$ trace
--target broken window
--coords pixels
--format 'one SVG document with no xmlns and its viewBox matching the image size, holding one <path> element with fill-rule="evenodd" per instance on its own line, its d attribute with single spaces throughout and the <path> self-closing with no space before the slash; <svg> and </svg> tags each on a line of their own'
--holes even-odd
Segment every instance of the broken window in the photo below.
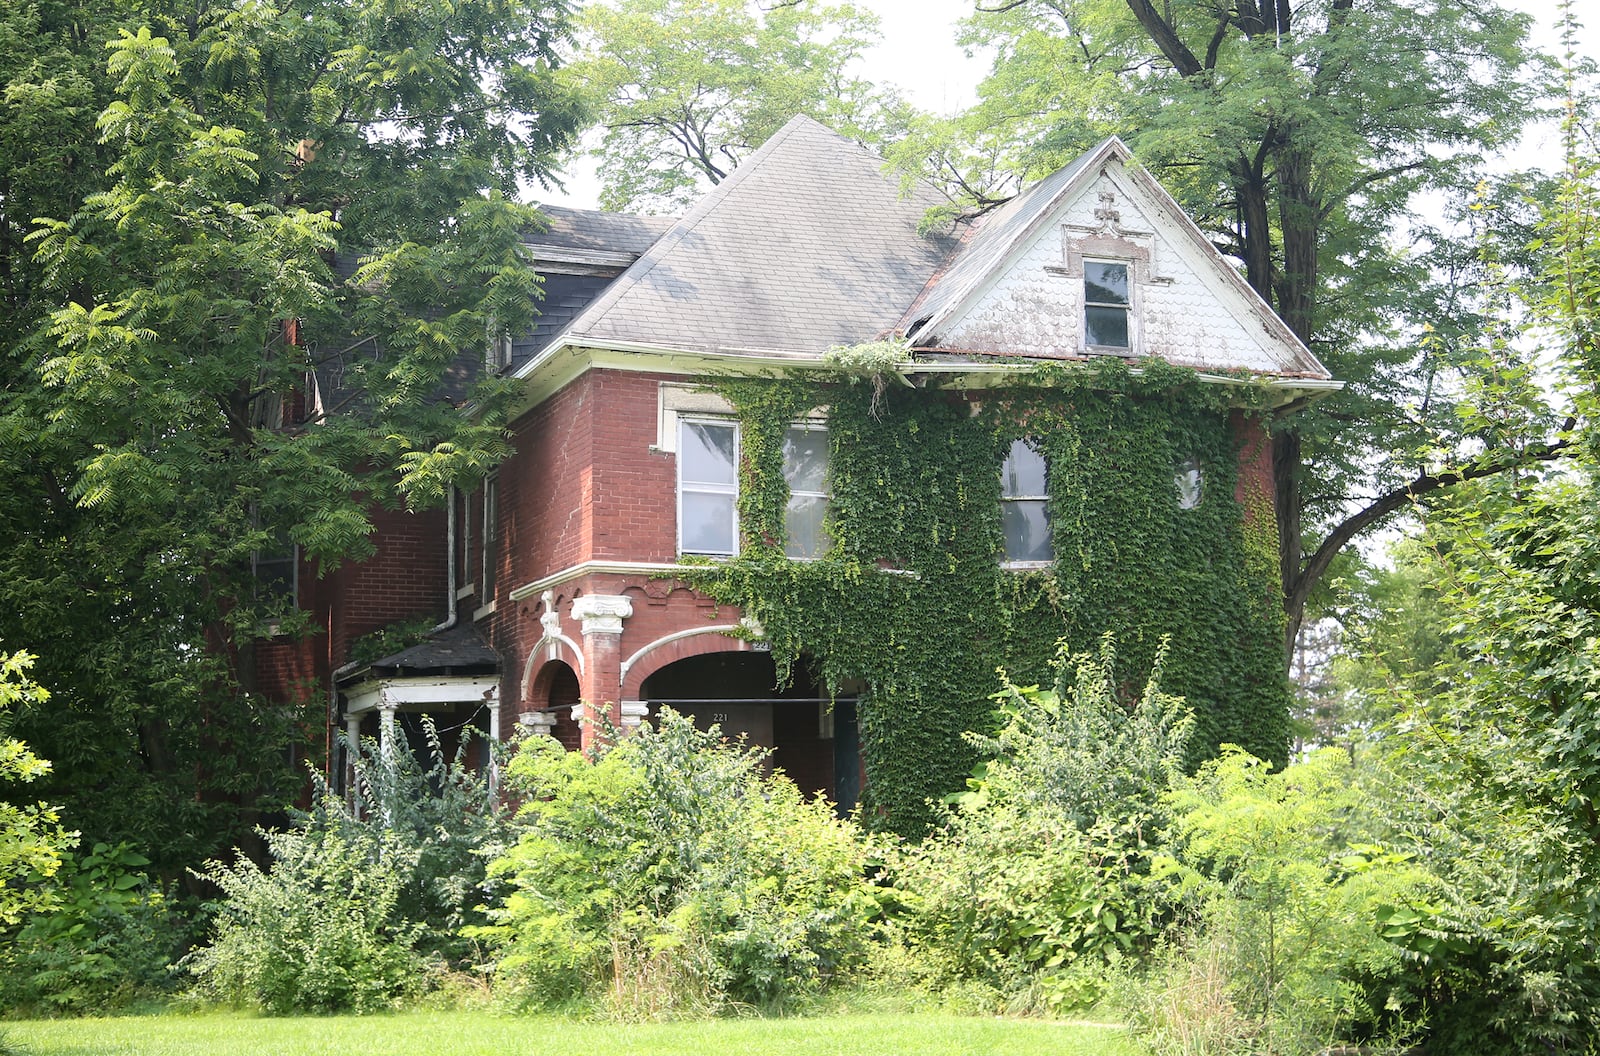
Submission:
<svg viewBox="0 0 1600 1056">
<path fill-rule="evenodd" d="M 830 544 L 825 525 L 828 501 L 827 478 L 827 439 L 825 430 L 821 425 L 795 424 L 786 429 L 783 446 L 783 469 L 790 495 L 786 512 L 785 552 L 790 558 L 809 559 L 820 556 Z"/>
<path fill-rule="evenodd" d="M 736 423 L 718 421 L 680 419 L 678 442 L 678 503 L 679 551 L 687 554 L 732 555 L 738 552 L 738 435 Z"/>
<path fill-rule="evenodd" d="M 1018 439 L 1012 443 L 1001 470 L 1001 506 L 1006 562 L 1010 564 L 1030 564 L 1050 562 L 1053 558 L 1048 502 L 1046 461 L 1031 439 Z"/>
<path fill-rule="evenodd" d="M 1085 260 L 1084 265 L 1085 321 L 1085 342 L 1089 347 L 1131 348 L 1129 318 L 1130 305 L 1128 264 Z"/>
</svg>

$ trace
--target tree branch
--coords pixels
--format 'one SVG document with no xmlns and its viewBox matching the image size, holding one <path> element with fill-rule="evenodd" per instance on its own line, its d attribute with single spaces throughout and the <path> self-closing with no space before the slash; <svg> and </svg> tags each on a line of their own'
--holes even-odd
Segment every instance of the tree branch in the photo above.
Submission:
<svg viewBox="0 0 1600 1056">
<path fill-rule="evenodd" d="M 1518 452 L 1504 453 L 1463 468 L 1435 474 L 1423 473 L 1403 486 L 1378 497 L 1361 510 L 1336 525 L 1302 567 L 1294 583 L 1285 585 L 1285 609 L 1292 628 L 1298 630 L 1310 592 L 1328 570 L 1337 554 L 1357 536 L 1399 509 L 1433 492 L 1473 480 L 1489 477 L 1505 471 L 1563 457 L 1574 447 L 1574 439 L 1553 440 Z M 1577 421 L 1569 418 L 1562 428 L 1562 433 L 1571 433 Z"/>
</svg>

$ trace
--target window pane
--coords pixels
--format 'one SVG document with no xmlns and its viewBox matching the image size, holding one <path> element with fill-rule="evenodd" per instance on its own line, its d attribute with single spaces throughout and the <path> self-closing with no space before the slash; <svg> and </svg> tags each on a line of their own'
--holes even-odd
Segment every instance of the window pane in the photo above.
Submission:
<svg viewBox="0 0 1600 1056">
<path fill-rule="evenodd" d="M 1044 500 L 1014 500 L 1001 503 L 1006 549 L 1007 561 L 1033 561 L 1046 562 L 1053 559 L 1047 504 Z"/>
<path fill-rule="evenodd" d="M 1045 459 L 1026 440 L 1018 439 L 1013 442 L 1004 464 L 1002 472 L 1002 495 L 1006 497 L 1040 497 L 1048 494 L 1046 480 L 1047 475 Z"/>
<path fill-rule="evenodd" d="M 823 430 L 800 427 L 790 427 L 785 434 L 783 446 L 783 461 L 784 475 L 792 491 L 803 492 L 822 492 L 826 490 L 825 485 L 827 454 L 826 434 Z"/>
<path fill-rule="evenodd" d="M 790 499 L 786 515 L 786 539 L 785 552 L 788 557 L 805 559 L 819 557 L 830 543 L 824 528 L 824 520 L 827 504 L 826 498 L 799 496 Z"/>
<path fill-rule="evenodd" d="M 295 602 L 297 554 L 292 544 L 282 544 L 285 548 L 258 552 L 254 559 L 254 569 L 256 597 L 263 601 L 282 601 Z"/>
<path fill-rule="evenodd" d="M 1125 305 L 1129 304 L 1127 265 L 1119 264 L 1085 261 L 1084 268 L 1086 303 Z"/>
<path fill-rule="evenodd" d="M 1088 306 L 1086 310 L 1086 343 L 1091 346 L 1129 347 L 1127 308 Z"/>
<path fill-rule="evenodd" d="M 737 482 L 736 459 L 736 431 L 734 426 L 700 422 L 682 421 L 680 431 L 679 460 L 681 479 L 686 482 L 733 485 Z"/>
<path fill-rule="evenodd" d="M 1199 506 L 1203 495 L 1203 472 L 1197 459 L 1190 458 L 1180 465 L 1175 475 L 1174 481 L 1178 493 L 1180 509 L 1193 509 Z"/>
<path fill-rule="evenodd" d="M 734 496 L 730 494 L 711 494 L 686 491 L 681 497 L 681 532 L 682 550 L 687 553 L 730 554 L 735 553 Z"/>
</svg>

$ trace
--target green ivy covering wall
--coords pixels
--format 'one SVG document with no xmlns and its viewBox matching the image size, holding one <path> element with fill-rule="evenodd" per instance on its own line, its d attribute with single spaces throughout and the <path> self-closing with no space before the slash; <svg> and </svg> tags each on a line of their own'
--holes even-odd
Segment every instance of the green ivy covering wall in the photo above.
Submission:
<svg viewBox="0 0 1600 1056">
<path fill-rule="evenodd" d="M 1172 637 L 1163 688 L 1187 697 L 1198 718 L 1194 743 L 1204 755 L 1229 742 L 1281 764 L 1286 753 L 1288 693 L 1280 653 L 1282 623 L 1274 554 L 1251 541 L 1275 538 L 1270 507 L 1247 516 L 1235 497 L 1238 451 L 1227 417 L 1248 389 L 1202 385 L 1191 372 L 1153 363 L 1137 374 L 1113 360 L 1091 370 L 1040 369 L 1025 388 L 968 393 L 864 384 L 857 378 L 716 381 L 741 420 L 743 457 L 740 511 L 745 541 L 739 558 L 695 574 L 696 585 L 720 602 L 738 604 L 764 626 L 782 677 L 798 662 L 811 662 L 830 689 L 864 684 L 857 712 L 866 771 L 865 814 L 902 833 L 918 833 L 931 817 L 927 802 L 961 787 L 975 759 L 961 733 L 989 729 L 997 667 L 1022 684 L 1042 679 L 1059 643 L 1089 649 L 1106 630 L 1118 638 L 1119 666 L 1131 693 L 1143 686 L 1161 638 Z M 797 562 L 784 558 L 784 428 L 824 406 L 828 423 L 831 551 L 819 561 Z M 1055 562 L 1050 570 L 1003 570 L 999 470 L 1006 452 L 1018 437 L 1031 437 L 1047 459 Z M 1203 497 L 1196 509 L 1180 509 L 1174 473 L 1190 457 L 1204 467 Z"/>
</svg>

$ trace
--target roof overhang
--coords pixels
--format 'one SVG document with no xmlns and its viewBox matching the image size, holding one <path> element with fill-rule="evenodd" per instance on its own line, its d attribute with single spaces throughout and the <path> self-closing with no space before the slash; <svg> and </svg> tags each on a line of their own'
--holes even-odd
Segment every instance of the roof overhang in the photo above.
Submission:
<svg viewBox="0 0 1600 1056">
<path fill-rule="evenodd" d="M 351 717 L 382 709 L 413 711 L 440 710 L 458 705 L 478 705 L 497 701 L 499 694 L 499 675 L 469 676 L 422 675 L 418 676 L 375 679 L 358 684 L 345 691 L 346 702 L 345 714 Z"/>
<path fill-rule="evenodd" d="M 819 353 L 765 349 L 691 349 L 620 341 L 586 342 L 560 336 L 514 374 L 526 382 L 522 401 L 515 414 L 520 416 L 590 369 L 614 369 L 693 377 L 738 376 L 770 376 L 800 370 L 832 370 Z M 966 388 L 995 388 L 1037 381 L 1029 376 L 1042 362 L 1087 368 L 1100 357 L 1071 356 L 1058 358 L 1025 358 L 963 359 L 944 362 L 922 358 L 905 363 L 899 373 L 911 385 L 917 378 L 945 380 Z M 1343 389 L 1345 383 L 1323 377 L 1268 374 L 1228 374 L 1200 371 L 1196 378 L 1203 384 L 1270 390 L 1279 397 L 1273 401 L 1278 407 L 1305 398 L 1314 398 Z M 1136 377 L 1142 371 L 1135 363 L 1130 369 Z"/>
</svg>

